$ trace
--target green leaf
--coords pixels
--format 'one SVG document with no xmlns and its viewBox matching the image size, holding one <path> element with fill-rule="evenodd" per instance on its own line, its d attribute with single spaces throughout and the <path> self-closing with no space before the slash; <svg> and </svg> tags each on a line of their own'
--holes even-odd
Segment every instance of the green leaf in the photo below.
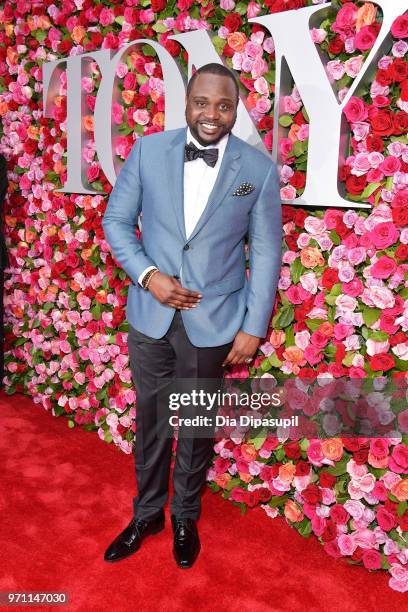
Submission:
<svg viewBox="0 0 408 612">
<path fill-rule="evenodd" d="M 152 27 L 153 30 L 159 33 L 163 33 L 167 31 L 169 29 L 162 23 L 158 23 L 155 23 Z"/>
<path fill-rule="evenodd" d="M 308 537 L 311 533 L 312 529 L 312 525 L 310 520 L 306 517 L 301 521 L 301 522 L 295 525 L 295 527 L 300 534 L 304 537 Z"/>
<path fill-rule="evenodd" d="M 272 367 L 277 368 L 281 368 L 279 367 L 283 364 L 282 363 L 279 359 L 276 353 L 274 352 L 268 357 L 268 361 L 269 361 Z"/>
<path fill-rule="evenodd" d="M 300 278 L 305 271 L 305 269 L 302 264 L 301 261 L 300 257 L 298 257 L 291 263 L 290 268 L 290 270 L 293 283 L 296 284 L 299 282 Z"/>
<path fill-rule="evenodd" d="M 317 330 L 320 326 L 321 324 L 325 322 L 325 320 L 321 319 L 308 319 L 310 320 L 306 320 L 305 322 L 307 326 L 312 332 Z"/>
<path fill-rule="evenodd" d="M 397 512 L 398 516 L 402 517 L 406 511 L 408 506 L 407 502 L 405 501 L 398 503 Z"/>
<path fill-rule="evenodd" d="M 377 342 L 383 342 L 387 340 L 388 340 L 389 336 L 386 332 L 379 330 L 375 331 L 369 330 L 368 337 L 369 338 Z"/>
<path fill-rule="evenodd" d="M 146 44 L 142 46 L 142 51 L 145 56 L 147 56 L 151 57 L 156 56 L 156 52 L 150 45 Z"/>
<path fill-rule="evenodd" d="M 382 184 L 380 183 L 371 183 L 367 185 L 367 186 L 364 190 L 361 195 L 362 199 L 365 199 L 370 197 L 379 186 L 380 188 Z"/>
<path fill-rule="evenodd" d="M 338 476 L 348 473 L 346 467 L 349 459 L 350 458 L 346 457 L 341 460 L 341 461 L 337 462 L 335 466 L 327 468 L 327 470 L 331 475 Z"/>
<path fill-rule="evenodd" d="M 247 9 L 247 4 L 243 2 L 238 2 L 240 3 L 236 4 L 234 11 L 235 12 L 239 13 L 241 15 L 246 15 Z"/>
<path fill-rule="evenodd" d="M 339 236 L 335 230 L 333 228 L 330 233 L 330 237 L 333 243 L 337 246 L 341 244 L 341 240 Z"/>
<path fill-rule="evenodd" d="M 272 497 L 270 501 L 267 503 L 273 508 L 277 508 L 282 506 L 288 501 L 289 497 L 288 495 L 284 495 L 282 496 L 276 496 Z"/>
<path fill-rule="evenodd" d="M 364 319 L 365 324 L 369 327 L 374 323 L 377 321 L 381 314 L 381 309 L 377 308 L 372 308 L 365 306 L 363 306 L 362 311 L 363 321 Z"/>
<path fill-rule="evenodd" d="M 279 124 L 283 127 L 288 127 L 293 123 L 293 119 L 291 115 L 289 114 L 284 114 L 279 117 Z"/>
</svg>

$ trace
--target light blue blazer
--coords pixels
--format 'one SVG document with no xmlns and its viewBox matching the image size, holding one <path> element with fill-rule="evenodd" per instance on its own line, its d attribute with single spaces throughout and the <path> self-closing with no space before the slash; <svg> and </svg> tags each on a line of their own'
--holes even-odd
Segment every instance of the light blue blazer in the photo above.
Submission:
<svg viewBox="0 0 408 612">
<path fill-rule="evenodd" d="M 186 127 L 142 137 L 137 140 L 121 170 L 110 196 L 102 223 L 107 241 L 116 260 L 132 280 L 128 293 L 126 316 L 131 325 L 144 334 L 154 338 L 161 338 L 168 330 L 175 312 L 174 308 L 163 305 L 138 284 L 138 276 L 149 266 L 154 265 L 163 273 L 178 276 L 182 267 L 182 286 L 203 294 L 200 304 L 194 309 L 182 310 L 181 314 L 187 335 L 192 344 L 198 347 L 218 346 L 232 341 L 239 330 L 264 338 L 273 308 L 282 259 L 282 219 L 278 171 L 271 159 L 234 135 L 230 134 L 215 184 L 203 213 L 192 233 L 187 240 L 184 226 L 183 191 L 184 147 L 186 140 Z M 246 279 L 244 241 L 248 233 L 250 276 Z M 244 183 L 251 183 L 255 189 L 246 195 L 232 195 Z M 142 240 L 136 240 L 135 232 L 141 212 Z"/>
</svg>

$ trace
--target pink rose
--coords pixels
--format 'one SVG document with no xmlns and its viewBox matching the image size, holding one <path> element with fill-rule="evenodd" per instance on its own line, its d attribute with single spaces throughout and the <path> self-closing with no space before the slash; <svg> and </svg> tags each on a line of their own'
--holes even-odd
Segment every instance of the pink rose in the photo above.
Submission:
<svg viewBox="0 0 408 612">
<path fill-rule="evenodd" d="M 402 444 L 399 444 L 393 448 L 392 454 L 389 461 L 389 469 L 398 474 L 408 474 L 408 447 Z"/>
<path fill-rule="evenodd" d="M 323 466 L 324 456 L 322 452 L 320 440 L 311 440 L 309 445 L 307 449 L 307 455 L 311 463 L 316 466 L 319 467 Z"/>
<path fill-rule="evenodd" d="M 397 267 L 395 260 L 390 257 L 383 255 L 371 266 L 370 271 L 371 275 L 375 278 L 384 279 L 388 278 L 396 271 Z"/>
<path fill-rule="evenodd" d="M 370 441 L 370 452 L 374 457 L 379 458 L 383 457 L 388 456 L 389 452 L 389 443 L 387 439 L 379 438 L 375 438 Z"/>
<path fill-rule="evenodd" d="M 387 490 L 383 482 L 378 480 L 375 484 L 372 494 L 377 500 L 382 501 L 386 501 L 387 497 Z"/>
<path fill-rule="evenodd" d="M 359 98 L 353 96 L 346 105 L 344 109 L 344 113 L 347 119 L 351 123 L 361 122 L 368 118 L 368 112 L 364 101 Z"/>
<path fill-rule="evenodd" d="M 356 34 L 354 42 L 355 43 L 355 47 L 361 51 L 366 51 L 372 48 L 374 44 L 377 37 L 377 32 L 375 28 L 371 24 L 366 26 L 362 27 L 360 31 Z"/>
<path fill-rule="evenodd" d="M 408 37 L 408 14 L 403 14 L 405 15 L 398 16 L 391 26 L 391 32 L 394 38 L 402 39 Z"/>
<path fill-rule="evenodd" d="M 105 27 L 113 23 L 115 19 L 115 16 L 113 10 L 107 7 L 104 7 L 100 12 L 99 17 L 99 21 L 102 26 Z"/>
<path fill-rule="evenodd" d="M 340 551 L 343 556 L 349 556 L 353 554 L 357 547 L 357 546 L 352 535 L 346 534 L 340 534 L 337 541 Z"/>
<path fill-rule="evenodd" d="M 354 540 L 356 544 L 362 548 L 367 549 L 371 549 L 375 547 L 376 543 L 376 538 L 375 533 L 370 529 L 366 528 L 357 531 L 353 533 Z"/>
<path fill-rule="evenodd" d="M 351 281 L 342 283 L 342 289 L 343 293 L 352 297 L 358 297 L 362 292 L 364 288 L 362 281 L 357 277 L 354 277 Z"/>
<path fill-rule="evenodd" d="M 401 163 L 398 158 L 391 155 L 385 158 L 384 160 L 380 165 L 380 169 L 384 174 L 386 176 L 392 176 L 401 169 Z"/>
<path fill-rule="evenodd" d="M 399 234 L 397 229 L 392 222 L 383 222 L 375 225 L 371 232 L 371 238 L 375 247 L 380 250 L 384 249 L 394 244 L 398 239 Z"/>
<path fill-rule="evenodd" d="M 366 550 L 363 555 L 362 559 L 365 567 L 370 570 L 377 569 L 381 568 L 382 557 L 379 551 L 375 550 Z"/>
</svg>

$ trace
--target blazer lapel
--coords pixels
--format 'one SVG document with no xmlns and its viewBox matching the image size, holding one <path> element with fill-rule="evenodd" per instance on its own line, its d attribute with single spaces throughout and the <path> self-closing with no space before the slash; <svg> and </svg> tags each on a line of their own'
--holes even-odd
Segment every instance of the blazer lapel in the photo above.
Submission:
<svg viewBox="0 0 408 612">
<path fill-rule="evenodd" d="M 184 219 L 184 187 L 183 183 L 184 179 L 184 147 L 186 140 L 186 128 L 184 128 L 174 137 L 167 148 L 166 157 L 166 164 L 167 180 L 173 206 L 178 226 L 184 241 L 186 241 L 186 235 Z"/>
<path fill-rule="evenodd" d="M 194 229 L 188 239 L 190 241 L 201 229 L 205 224 L 209 218 L 220 205 L 230 189 L 241 167 L 239 145 L 239 139 L 232 134 L 230 134 L 215 184 L 211 192 L 205 208 Z M 184 227 L 184 219 L 183 224 Z M 184 234 L 185 237 L 185 229 Z"/>
</svg>

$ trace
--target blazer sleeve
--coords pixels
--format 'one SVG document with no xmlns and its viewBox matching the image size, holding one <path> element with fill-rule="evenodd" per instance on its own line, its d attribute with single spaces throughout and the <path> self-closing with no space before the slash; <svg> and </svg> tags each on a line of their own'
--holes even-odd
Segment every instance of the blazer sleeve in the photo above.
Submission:
<svg viewBox="0 0 408 612">
<path fill-rule="evenodd" d="M 116 260 L 136 285 L 139 277 L 146 268 L 155 265 L 145 252 L 141 241 L 137 239 L 135 233 L 138 222 L 138 218 L 141 211 L 143 187 L 140 175 L 140 163 L 142 144 L 142 138 L 139 138 L 134 145 L 119 174 L 114 187 L 110 195 L 108 203 L 102 222 L 106 239 Z"/>
<path fill-rule="evenodd" d="M 248 234 L 249 250 L 249 282 L 247 294 L 247 308 L 241 330 L 249 334 L 262 338 L 266 336 L 270 319 L 275 301 L 277 287 L 280 275 L 282 259 L 282 208 L 280 196 L 279 175 L 275 163 L 272 163 L 256 202 L 251 209 Z"/>
</svg>

